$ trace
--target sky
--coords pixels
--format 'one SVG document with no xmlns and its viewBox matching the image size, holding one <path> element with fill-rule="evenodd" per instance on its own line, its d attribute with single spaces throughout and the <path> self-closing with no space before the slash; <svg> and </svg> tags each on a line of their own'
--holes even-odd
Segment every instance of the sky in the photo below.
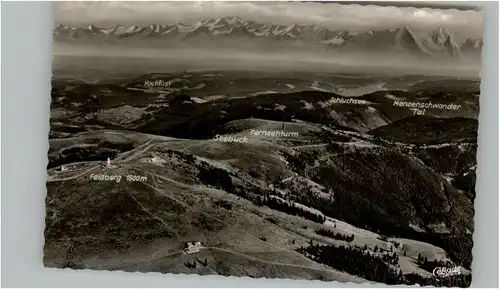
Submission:
<svg viewBox="0 0 500 289">
<path fill-rule="evenodd" d="M 189 23 L 210 18 L 229 16 L 238 16 L 246 20 L 272 24 L 314 24 L 329 28 L 356 31 L 364 31 L 399 27 L 406 26 L 416 30 L 431 30 L 441 27 L 446 28 L 455 34 L 460 34 L 467 37 L 480 37 L 483 32 L 483 12 L 473 10 L 455 9 L 435 9 L 423 7 L 406 7 L 399 5 L 384 6 L 369 4 L 369 5 L 329 3 L 322 2 L 266 2 L 256 1 L 252 2 L 234 1 L 199 1 L 143 1 L 139 2 L 125 1 L 104 1 L 100 2 L 81 1 L 55 2 L 55 14 L 57 23 L 74 25 L 84 25 L 93 24 L 100 27 L 109 27 L 119 24 L 129 25 L 168 24 L 179 22 Z"/>
</svg>

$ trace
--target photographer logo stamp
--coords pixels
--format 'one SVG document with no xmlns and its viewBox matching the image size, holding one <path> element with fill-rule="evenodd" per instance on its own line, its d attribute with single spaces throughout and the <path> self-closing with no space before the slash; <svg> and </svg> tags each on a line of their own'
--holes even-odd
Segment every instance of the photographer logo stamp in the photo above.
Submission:
<svg viewBox="0 0 500 289">
<path fill-rule="evenodd" d="M 433 272 L 432 272 L 435 277 L 446 277 L 460 275 L 461 273 L 460 267 L 456 266 L 457 267 L 438 267 L 434 268 Z"/>
</svg>

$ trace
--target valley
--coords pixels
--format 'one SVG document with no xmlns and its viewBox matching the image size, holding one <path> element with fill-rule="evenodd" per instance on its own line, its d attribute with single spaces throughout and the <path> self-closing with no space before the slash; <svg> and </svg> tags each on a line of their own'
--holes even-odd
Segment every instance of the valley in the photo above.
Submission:
<svg viewBox="0 0 500 289">
<path fill-rule="evenodd" d="M 303 279 L 363 283 L 412 284 L 467 287 L 470 282 L 470 274 L 474 207 L 479 93 L 479 81 L 444 77 L 313 74 L 306 72 L 275 73 L 240 71 L 188 71 L 153 73 L 132 76 L 94 75 L 97 80 L 55 75 L 53 79 L 47 193 L 46 241 L 44 263 L 48 267 L 234 276 Z M 415 116 L 409 108 L 394 106 L 394 101 L 460 104 L 457 110 L 432 109 L 423 116 Z M 461 267 L 462 275 L 437 279 L 429 268 L 433 266 Z M 138 182 L 97 181 L 92 175 L 139 176 Z M 201 242 L 197 253 L 183 254 L 187 242 Z M 367 87 L 368 91 L 342 95 L 339 89 L 343 89 Z M 168 87 L 152 88 L 143 85 L 153 81 L 169 83 Z M 242 142 L 216 141 L 215 136 L 246 140 Z M 112 167 L 105 165 L 109 157 Z"/>
</svg>

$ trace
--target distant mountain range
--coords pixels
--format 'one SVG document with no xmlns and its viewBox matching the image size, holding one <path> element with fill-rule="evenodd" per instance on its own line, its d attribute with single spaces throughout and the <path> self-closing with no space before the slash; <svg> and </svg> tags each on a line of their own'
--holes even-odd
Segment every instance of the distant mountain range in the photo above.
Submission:
<svg viewBox="0 0 500 289">
<path fill-rule="evenodd" d="M 54 30 L 54 41 L 100 41 L 118 43 L 153 45 L 166 46 L 182 43 L 187 43 L 192 45 L 247 46 L 251 43 L 256 43 L 267 46 L 306 47 L 313 45 L 325 50 L 356 52 L 392 51 L 397 52 L 404 52 L 419 56 L 446 56 L 455 58 L 464 55 L 480 56 L 483 40 L 479 39 L 469 38 L 460 43 L 456 41 L 454 35 L 444 28 L 439 28 L 424 35 L 417 34 L 407 27 L 401 27 L 382 30 L 363 32 L 354 32 L 343 30 L 335 30 L 313 25 L 277 25 L 263 24 L 244 20 L 239 17 L 225 17 L 221 18 L 212 18 L 189 25 L 181 23 L 169 24 L 153 24 L 144 26 L 132 25 L 119 25 L 109 28 L 102 28 L 92 25 L 85 27 L 79 27 L 59 24 Z"/>
</svg>

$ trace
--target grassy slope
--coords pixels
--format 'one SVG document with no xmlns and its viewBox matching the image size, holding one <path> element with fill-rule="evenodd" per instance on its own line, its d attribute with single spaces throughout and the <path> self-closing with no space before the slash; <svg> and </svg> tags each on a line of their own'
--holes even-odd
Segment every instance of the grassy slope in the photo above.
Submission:
<svg viewBox="0 0 500 289">
<path fill-rule="evenodd" d="M 324 267 L 294 252 L 294 247 L 307 242 L 306 238 L 289 229 L 298 223 L 307 224 L 311 222 L 280 213 L 273 213 L 264 208 L 258 208 L 249 202 L 220 191 L 190 184 L 196 177 L 183 174 L 168 174 L 174 166 L 177 172 L 187 165 L 171 157 L 167 167 L 145 164 L 138 159 L 114 169 L 99 169 L 93 172 L 97 174 L 102 170 L 108 174 L 139 174 L 149 176 L 146 183 L 127 183 L 124 179 L 119 183 L 97 182 L 88 182 L 85 176 L 65 182 L 64 191 L 58 183 L 48 183 L 45 261 L 46 266 L 68 266 L 76 268 L 139 270 L 152 269 L 163 272 L 193 273 L 205 270 L 210 273 L 264 277 L 319 279 L 345 281 L 360 281 L 361 279 Z M 201 259 L 207 256 L 210 265 L 203 269 L 189 270 L 182 263 L 195 257 L 178 254 L 184 243 L 193 240 L 200 240 L 208 249 L 195 256 Z M 224 200 L 233 205 L 229 210 L 216 205 L 216 200 Z M 272 224 L 265 220 L 271 214 L 278 224 Z M 289 244 L 291 239 L 298 240 L 296 245 Z M 168 180 L 161 177 L 168 176 L 177 180 Z M 159 249 L 152 252 L 148 245 Z M 155 152 L 166 159 L 159 150 Z"/>
<path fill-rule="evenodd" d="M 172 153 L 168 149 L 180 150 L 200 156 L 199 160 L 207 160 L 211 164 L 236 172 L 241 178 L 234 181 L 248 188 L 255 187 L 265 188 L 269 180 L 265 177 L 268 173 L 252 178 L 250 170 L 260 167 L 284 177 L 292 175 L 282 155 L 292 149 L 262 138 L 246 144 L 237 144 L 198 140 L 181 140 L 137 134 L 141 142 L 134 144 L 135 148 L 150 138 L 155 140 L 147 151 L 131 159 L 130 167 L 124 167 L 125 172 L 134 172 L 133 166 L 137 167 L 135 174 L 148 175 L 148 185 L 137 184 L 131 187 L 123 181 L 119 184 L 95 183 L 88 187 L 86 180 L 66 181 L 73 184 L 61 199 L 51 200 L 51 195 L 59 193 L 55 182 L 48 185 L 48 222 L 46 256 L 46 264 L 50 266 L 75 266 L 67 263 L 68 253 L 56 248 L 66 248 L 74 240 L 82 240 L 83 244 L 76 243 L 69 260 L 81 267 L 118 269 L 127 271 L 152 269 L 164 272 L 194 273 L 207 274 L 211 273 L 259 276 L 261 271 L 245 267 L 249 265 L 263 268 L 266 276 L 271 277 L 291 278 L 295 272 L 304 278 L 346 280 L 358 279 L 352 277 L 317 269 L 318 264 L 289 252 L 283 255 L 268 254 L 284 249 L 291 250 L 311 239 L 326 244 L 342 244 L 344 241 L 333 241 L 313 233 L 321 225 L 263 207 L 257 207 L 242 198 L 216 190 L 201 185 L 191 164 Z M 383 148 L 364 147 L 356 148 L 358 140 L 355 135 L 342 141 L 355 148 L 350 153 L 353 161 L 346 155 L 339 158 L 326 153 L 324 159 L 333 158 L 336 165 L 344 168 L 358 164 L 358 153 L 369 157 L 364 160 L 366 168 L 373 166 L 379 169 L 380 162 L 384 163 Z M 176 253 L 182 246 L 181 241 L 201 240 L 210 246 L 232 251 L 209 250 L 200 255 L 212 261 L 208 267 L 190 269 L 181 263 L 189 260 Z M 59 148 L 76 143 L 101 137 L 118 142 L 125 141 L 136 133 L 117 132 L 113 133 L 82 134 L 72 139 L 53 141 Z M 107 208 L 124 208 L 133 214 L 126 215 L 133 227 L 144 228 L 139 235 L 117 230 L 124 221 L 120 215 L 110 221 L 106 214 L 96 214 L 95 210 Z M 366 244 L 370 247 L 385 245 L 373 233 L 366 235 L 359 229 L 347 224 L 331 230 L 344 234 L 356 232 L 354 244 Z M 282 124 L 255 120 L 232 122 L 240 135 L 247 133 L 249 129 L 277 129 Z M 315 144 L 323 139 L 317 135 L 318 127 L 297 123 L 291 127 L 308 137 Z M 145 156 L 157 156 L 167 161 L 167 165 L 161 166 L 144 163 Z M 232 203 L 231 211 L 215 206 L 214 202 L 223 199 Z M 169 228 L 157 224 L 159 219 L 153 219 L 135 200 L 168 224 Z M 424 186 L 430 186 L 433 195 L 438 184 L 432 182 L 436 177 L 429 176 L 428 180 L 422 182 Z M 427 170 L 409 160 L 410 173 L 416 169 L 419 175 Z M 218 264 L 228 262 L 228 254 L 233 254 L 235 271 L 227 271 L 232 266 Z M 405 273 L 418 271 L 411 261 L 403 267 Z M 358 174 L 349 178 L 365 179 L 366 170 L 359 170 Z M 100 217 L 93 222 L 109 224 L 97 226 L 87 220 L 95 215 Z M 95 257 L 96 250 L 100 252 L 116 252 L 107 256 Z M 291 267 L 277 263 L 291 263 L 313 268 Z M 176 183 L 156 176 L 155 181 L 148 172 L 167 177 Z M 82 238 L 91 225 L 91 238 Z M 166 252 L 157 253 L 150 248 L 166 248 Z M 406 202 L 404 196 L 388 203 Z M 150 230 L 158 230 L 159 236 L 150 235 Z M 443 251 L 428 244 L 430 251 Z M 72 235 L 62 234 L 62 228 L 66 228 Z M 383 172 L 379 172 L 381 180 L 388 177 Z M 269 222 L 268 217 L 278 221 L 277 225 Z M 298 152 L 306 148 L 293 148 Z M 389 214 L 402 214 L 390 210 Z M 261 241 L 261 237 L 267 238 L 266 242 Z M 293 247 L 290 240 L 296 240 Z M 234 254 L 244 252 L 245 256 Z M 388 168 L 395 164 L 387 163 Z M 179 212 L 183 218 L 177 218 Z M 128 156 L 135 154 L 123 153 Z"/>
</svg>

